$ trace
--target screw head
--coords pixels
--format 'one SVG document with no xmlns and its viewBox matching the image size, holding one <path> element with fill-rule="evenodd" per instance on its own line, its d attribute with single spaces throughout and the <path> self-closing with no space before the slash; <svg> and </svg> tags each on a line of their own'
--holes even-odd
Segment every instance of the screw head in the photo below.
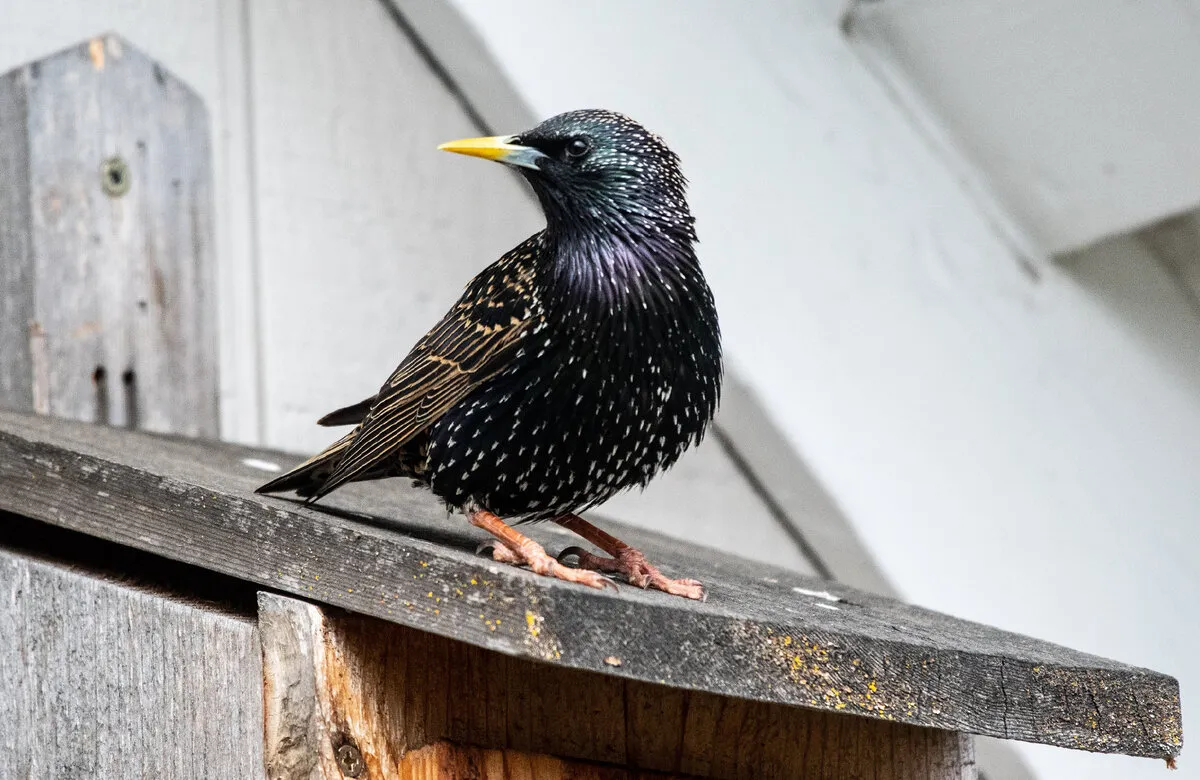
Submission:
<svg viewBox="0 0 1200 780">
<path fill-rule="evenodd" d="M 105 193 L 111 197 L 118 198 L 124 196 L 130 189 L 132 182 L 132 177 L 127 163 L 121 157 L 117 156 L 107 159 L 102 163 L 100 171 L 101 186 Z"/>
<path fill-rule="evenodd" d="M 360 776 L 365 768 L 365 763 L 359 749 L 351 743 L 345 743 L 338 747 L 335 752 L 336 761 L 343 775 L 352 778 L 356 778 Z"/>
</svg>

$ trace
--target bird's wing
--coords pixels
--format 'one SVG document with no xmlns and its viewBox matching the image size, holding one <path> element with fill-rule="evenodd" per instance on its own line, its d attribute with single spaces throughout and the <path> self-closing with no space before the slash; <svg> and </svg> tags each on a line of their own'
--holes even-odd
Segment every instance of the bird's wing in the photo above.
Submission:
<svg viewBox="0 0 1200 780">
<path fill-rule="evenodd" d="M 315 500 L 364 473 L 381 460 L 390 456 L 410 439 L 428 427 L 482 383 L 506 367 L 519 349 L 519 345 L 537 319 L 537 306 L 531 295 L 532 286 L 523 268 L 505 268 L 503 260 L 475 279 L 445 317 L 414 347 L 377 394 L 344 458 L 311 500 Z"/>
</svg>

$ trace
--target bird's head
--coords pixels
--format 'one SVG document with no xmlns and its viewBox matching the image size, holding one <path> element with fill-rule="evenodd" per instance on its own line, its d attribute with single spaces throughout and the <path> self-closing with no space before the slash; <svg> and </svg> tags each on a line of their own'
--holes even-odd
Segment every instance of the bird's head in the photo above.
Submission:
<svg viewBox="0 0 1200 780">
<path fill-rule="evenodd" d="M 659 137 L 624 115 L 604 110 L 577 110 L 554 116 L 530 130 L 515 135 L 467 139 L 442 144 L 439 149 L 498 161 L 514 167 L 528 180 L 540 200 L 552 233 L 581 233 L 587 234 L 623 232 L 637 236 L 656 234 L 670 241 L 690 244 L 695 238 L 692 218 L 685 196 L 686 182 L 679 168 L 679 159 Z"/>
</svg>

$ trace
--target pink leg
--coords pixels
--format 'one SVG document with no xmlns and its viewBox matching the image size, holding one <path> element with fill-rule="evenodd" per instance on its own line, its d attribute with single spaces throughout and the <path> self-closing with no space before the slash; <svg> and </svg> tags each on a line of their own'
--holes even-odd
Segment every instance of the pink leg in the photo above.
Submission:
<svg viewBox="0 0 1200 780">
<path fill-rule="evenodd" d="M 518 532 L 493 513 L 480 510 L 468 514 L 471 523 L 493 535 L 500 543 L 494 548 L 493 558 L 498 561 L 515 565 L 527 564 L 534 573 L 596 588 L 615 587 L 607 578 L 593 571 L 565 567 L 548 554 L 541 545 Z"/>
<path fill-rule="evenodd" d="M 580 569 L 622 574 L 635 586 L 660 590 L 670 594 L 703 601 L 705 596 L 703 586 L 699 581 L 692 579 L 669 579 L 647 560 L 642 553 L 574 514 L 557 518 L 555 522 L 577 534 L 609 554 L 611 558 L 598 556 L 576 547 L 568 548 L 559 557 L 575 556 L 578 560 Z"/>
</svg>

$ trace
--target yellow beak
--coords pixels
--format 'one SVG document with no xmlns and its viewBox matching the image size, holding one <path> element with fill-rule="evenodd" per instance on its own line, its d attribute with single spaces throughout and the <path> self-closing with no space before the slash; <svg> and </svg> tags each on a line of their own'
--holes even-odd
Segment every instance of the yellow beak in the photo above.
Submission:
<svg viewBox="0 0 1200 780">
<path fill-rule="evenodd" d="M 537 169 L 537 160 L 546 156 L 535 148 L 512 143 L 514 136 L 495 136 L 456 140 L 441 144 L 439 150 L 483 158 L 507 164 Z"/>
</svg>

